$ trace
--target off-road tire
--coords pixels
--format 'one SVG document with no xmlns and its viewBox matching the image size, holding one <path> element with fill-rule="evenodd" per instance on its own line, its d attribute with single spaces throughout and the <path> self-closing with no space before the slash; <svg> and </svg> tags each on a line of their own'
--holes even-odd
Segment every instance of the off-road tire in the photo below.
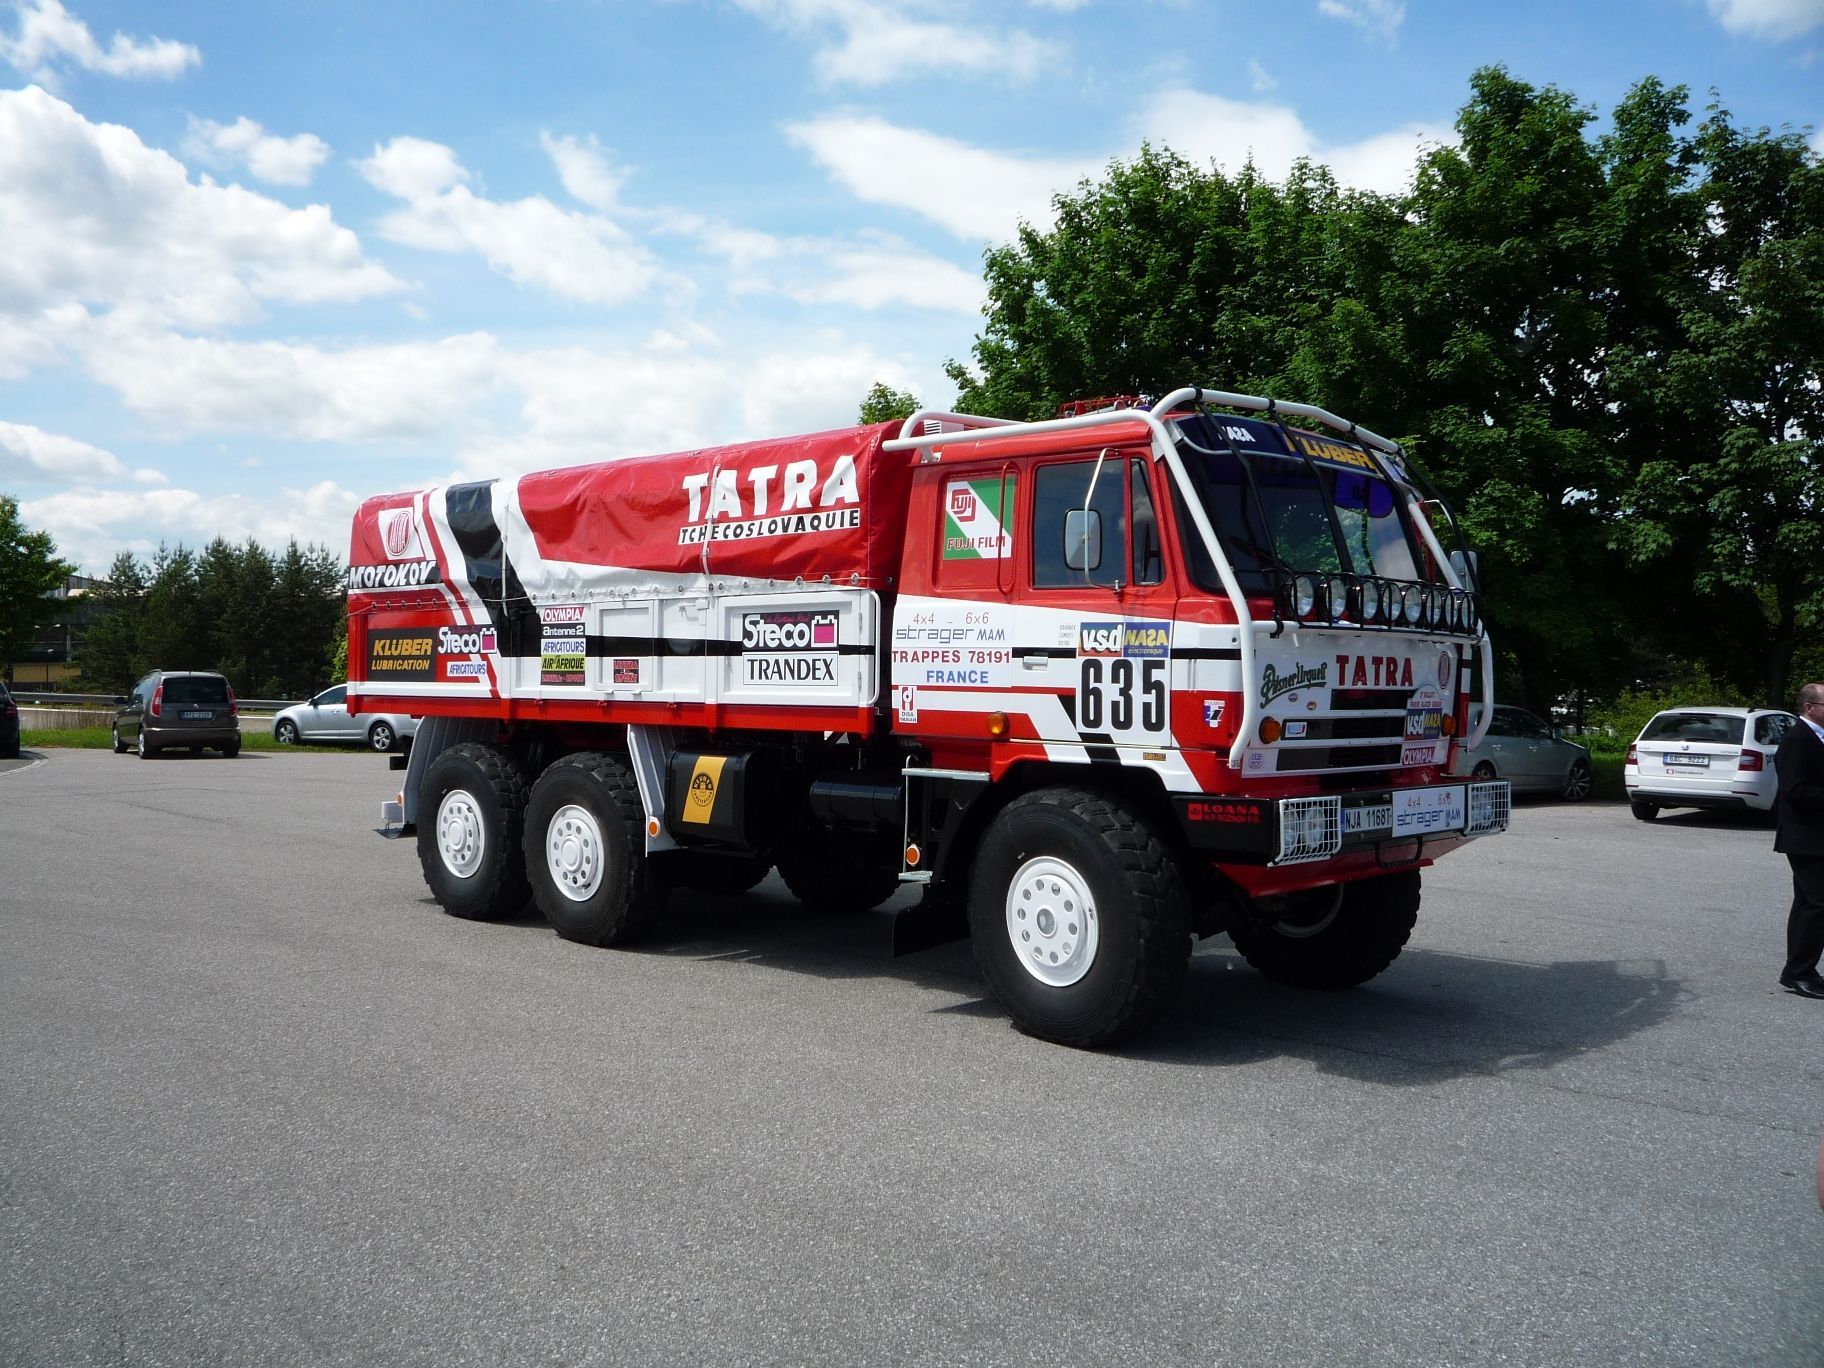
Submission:
<svg viewBox="0 0 1824 1368">
<path fill-rule="evenodd" d="M 674 880 L 678 885 L 699 893 L 717 896 L 734 896 L 747 892 L 763 881 L 772 870 L 771 864 L 757 857 L 713 854 L 695 851 L 673 855 L 668 862 Z"/>
<path fill-rule="evenodd" d="M 368 728 L 367 741 L 370 749 L 377 753 L 388 753 L 393 749 L 397 739 L 395 731 L 391 725 L 383 721 L 376 721 Z"/>
<path fill-rule="evenodd" d="M 529 894 L 521 843 L 528 788 L 522 771 L 504 751 L 482 743 L 463 743 L 445 750 L 429 766 L 420 785 L 415 839 L 425 880 L 437 902 L 451 915 L 469 920 L 488 920 L 510 915 L 525 905 Z M 477 848 L 474 868 L 464 871 L 459 855 L 446 860 L 446 849 L 457 846 L 471 821 Z M 467 799 L 456 798 L 447 812 L 444 802 L 462 793 Z"/>
<path fill-rule="evenodd" d="M 282 719 L 274 726 L 274 739 L 278 745 L 297 745 L 301 740 L 299 729 L 291 719 Z"/>
<path fill-rule="evenodd" d="M 1661 810 L 1658 805 L 1640 800 L 1630 800 L 1630 811 L 1635 818 L 1642 821 L 1649 822 L 1656 820 Z"/>
<path fill-rule="evenodd" d="M 976 958 L 994 994 L 1021 1031 L 1061 1044 L 1085 1048 L 1115 1045 L 1143 1031 L 1180 989 L 1190 960 L 1190 914 L 1184 883 L 1173 855 L 1141 818 L 1113 799 L 1059 787 L 1023 795 L 995 817 L 978 849 L 969 882 L 968 917 Z M 1058 897 L 1060 919 L 1083 912 L 1080 935 L 1094 926 L 1094 942 L 1053 940 L 1050 948 L 1064 952 L 1065 972 L 1081 972 L 1073 982 L 1053 984 L 1038 976 L 1059 965 L 1042 943 L 1019 940 L 1023 897 L 1048 882 L 1047 868 L 1058 871 L 1067 891 Z M 1064 901 L 1072 887 L 1085 895 L 1087 906 Z M 1079 934 L 1061 929 L 1044 935 Z"/>
<path fill-rule="evenodd" d="M 645 853 L 643 808 L 635 775 L 624 758 L 607 753 L 585 752 L 566 756 L 546 768 L 533 785 L 526 812 L 523 851 L 535 902 L 560 937 L 583 944 L 605 946 L 628 943 L 651 931 L 663 916 L 670 886 L 660 862 L 650 861 Z M 585 895 L 577 898 L 559 887 L 566 841 L 589 862 L 571 869 Z"/>
<path fill-rule="evenodd" d="M 1568 771 L 1560 797 L 1567 802 L 1582 802 L 1590 796 L 1593 786 L 1593 771 L 1587 762 L 1579 760 L 1573 762 Z"/>
<path fill-rule="evenodd" d="M 783 882 L 800 903 L 818 912 L 840 915 L 865 913 L 881 905 L 900 889 L 898 852 L 885 851 L 857 836 L 828 835 L 821 839 L 803 837 L 777 851 L 777 868 Z"/>
<path fill-rule="evenodd" d="M 1399 955 L 1414 928 L 1420 902 L 1420 874 L 1415 870 L 1381 875 L 1344 884 L 1335 903 L 1325 904 L 1328 890 L 1315 890 L 1315 914 L 1301 919 L 1294 903 L 1276 923 L 1265 920 L 1274 914 L 1257 902 L 1258 921 L 1238 916 L 1230 927 L 1231 939 L 1249 964 L 1266 976 L 1289 986 L 1333 990 L 1355 987 L 1384 971 Z"/>
</svg>

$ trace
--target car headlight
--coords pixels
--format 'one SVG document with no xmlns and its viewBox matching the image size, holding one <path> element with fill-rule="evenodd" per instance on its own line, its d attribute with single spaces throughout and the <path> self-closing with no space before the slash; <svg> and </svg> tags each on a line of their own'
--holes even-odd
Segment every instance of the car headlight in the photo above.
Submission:
<svg viewBox="0 0 1824 1368">
<path fill-rule="evenodd" d="M 1300 575 L 1295 578 L 1293 588 L 1293 612 L 1295 617 L 1302 619 L 1308 617 L 1314 609 L 1316 597 L 1316 583 L 1310 575 Z"/>
</svg>

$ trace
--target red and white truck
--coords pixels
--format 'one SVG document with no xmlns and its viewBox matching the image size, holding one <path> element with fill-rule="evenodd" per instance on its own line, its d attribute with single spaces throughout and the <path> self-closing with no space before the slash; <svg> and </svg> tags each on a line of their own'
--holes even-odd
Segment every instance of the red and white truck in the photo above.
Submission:
<svg viewBox="0 0 1824 1368">
<path fill-rule="evenodd" d="M 1508 785 L 1451 780 L 1445 769 L 1493 672 L 1469 557 L 1443 504 L 1424 495 L 1396 444 L 1311 406 L 1188 387 L 1157 401 L 1092 401 L 1032 424 L 931 411 L 889 423 L 370 498 L 355 515 L 350 561 L 349 707 L 423 717 L 390 824 L 413 831 L 430 891 L 458 917 L 503 916 L 532 899 L 561 936 L 593 945 L 619 944 L 650 929 L 674 886 L 739 893 L 775 869 L 798 899 L 821 909 L 864 911 L 912 883 L 925 894 L 894 926 L 899 952 L 968 934 L 993 993 L 1023 1030 L 1070 1045 L 1108 1045 L 1141 1030 L 1181 986 L 1194 938 L 1225 932 L 1254 967 L 1284 982 L 1332 989 L 1363 982 L 1392 963 L 1415 924 L 1422 868 L 1453 848 L 1508 825 Z"/>
</svg>

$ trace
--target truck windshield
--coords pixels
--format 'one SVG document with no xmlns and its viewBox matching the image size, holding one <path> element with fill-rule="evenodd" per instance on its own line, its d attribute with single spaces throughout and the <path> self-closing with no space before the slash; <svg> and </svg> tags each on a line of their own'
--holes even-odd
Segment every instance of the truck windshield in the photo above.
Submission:
<svg viewBox="0 0 1824 1368">
<path fill-rule="evenodd" d="M 1428 558 L 1413 545 L 1411 532 L 1398 507 L 1402 496 L 1380 474 L 1284 451 L 1241 446 L 1224 438 L 1220 420 L 1200 417 L 1181 419 L 1179 449 L 1197 496 L 1208 514 L 1244 592 L 1269 594 L 1276 579 L 1292 573 L 1344 573 L 1404 581 L 1425 580 Z M 1220 588 L 1220 581 L 1196 537 L 1188 549 L 1195 578 L 1206 587 Z"/>
</svg>

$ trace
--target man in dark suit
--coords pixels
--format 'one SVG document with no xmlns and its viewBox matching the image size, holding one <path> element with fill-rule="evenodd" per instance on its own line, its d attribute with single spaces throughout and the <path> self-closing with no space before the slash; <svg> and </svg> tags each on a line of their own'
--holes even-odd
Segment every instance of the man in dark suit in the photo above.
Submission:
<svg viewBox="0 0 1824 1368">
<path fill-rule="evenodd" d="M 1818 973 L 1819 958 L 1824 951 L 1824 683 L 1808 683 L 1800 690 L 1797 701 L 1800 723 L 1790 728 L 1778 746 L 1775 757 L 1777 776 L 1775 851 L 1786 854 L 1792 869 L 1794 896 L 1788 924 L 1788 958 L 1779 983 L 1788 990 L 1808 998 L 1824 999 L 1824 980 Z"/>
</svg>

